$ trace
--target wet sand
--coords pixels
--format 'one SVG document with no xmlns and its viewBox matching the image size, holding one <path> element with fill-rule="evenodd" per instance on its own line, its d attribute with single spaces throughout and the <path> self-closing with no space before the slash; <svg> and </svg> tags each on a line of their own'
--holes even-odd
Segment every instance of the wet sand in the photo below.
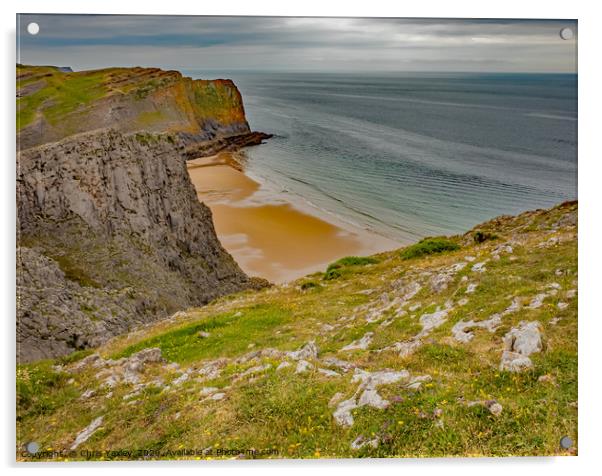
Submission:
<svg viewBox="0 0 602 476">
<path fill-rule="evenodd" d="M 262 186 L 244 174 L 230 153 L 222 153 L 216 156 L 188 161 L 188 170 L 200 201 L 208 205 L 212 210 L 217 234 L 222 244 L 232 255 L 246 273 L 253 276 L 260 276 L 277 283 L 289 281 L 319 270 L 324 270 L 328 263 L 345 256 L 370 254 L 399 247 L 397 243 L 367 231 L 336 223 L 319 216 L 307 207 L 294 206 L 283 199 L 266 199 L 261 196 Z"/>
</svg>

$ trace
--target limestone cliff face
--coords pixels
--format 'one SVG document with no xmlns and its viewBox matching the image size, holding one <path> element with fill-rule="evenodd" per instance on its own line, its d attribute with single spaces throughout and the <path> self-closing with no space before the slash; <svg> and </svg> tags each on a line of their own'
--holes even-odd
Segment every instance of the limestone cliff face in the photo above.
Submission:
<svg viewBox="0 0 602 476">
<path fill-rule="evenodd" d="M 165 132 L 178 133 L 183 140 L 189 143 L 211 140 L 220 137 L 250 133 L 240 93 L 231 80 L 193 80 L 176 71 L 166 71 L 156 68 L 111 68 L 91 71 L 63 72 L 59 68 L 17 65 L 17 126 L 21 150 L 79 133 L 104 128 L 115 128 L 123 132 L 138 131 Z"/>
<path fill-rule="evenodd" d="M 17 264 L 17 353 L 21 362 L 62 355 L 99 344 L 136 326 L 168 315 L 186 307 L 200 305 L 225 294 L 263 285 L 263 281 L 247 277 L 222 247 L 215 233 L 210 210 L 199 202 L 184 163 L 192 147 L 201 150 L 258 140 L 256 133 L 250 133 L 239 93 L 230 81 L 195 81 L 181 77 L 180 73 L 137 68 L 108 70 L 86 74 L 61 72 L 54 68 L 21 68 L 17 71 L 27 79 L 20 81 L 18 111 L 20 148 L 17 171 L 18 235 Z"/>
</svg>

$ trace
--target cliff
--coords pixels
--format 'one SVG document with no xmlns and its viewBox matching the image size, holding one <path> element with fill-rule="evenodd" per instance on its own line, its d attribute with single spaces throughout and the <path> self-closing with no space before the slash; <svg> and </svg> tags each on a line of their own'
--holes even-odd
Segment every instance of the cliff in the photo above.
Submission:
<svg viewBox="0 0 602 476">
<path fill-rule="evenodd" d="M 577 446 L 577 307 L 577 203 L 510 216 L 499 217 L 460 236 L 430 238 L 399 250 L 368 257 L 347 257 L 324 270 L 291 283 L 256 292 L 233 295 L 117 337 L 94 351 L 82 352 L 63 359 L 19 367 L 17 379 L 18 456 L 23 460 L 35 459 L 22 452 L 23 445 L 33 440 L 56 451 L 78 447 L 70 458 L 83 459 L 81 450 L 153 449 L 153 454 L 136 453 L 101 456 L 114 459 L 407 457 L 575 455 Z M 564 449 L 559 443 L 564 435 L 576 443 Z M 177 453 L 182 447 L 199 453 Z"/>
<path fill-rule="evenodd" d="M 250 132 L 239 92 L 230 80 L 194 81 L 176 72 L 137 68 L 120 68 L 78 73 L 64 72 L 55 67 L 18 67 L 17 105 L 18 134 L 17 199 L 18 218 L 17 261 L 17 351 L 20 362 L 53 357 L 99 344 L 116 335 L 189 306 L 204 304 L 224 294 L 264 285 L 261 280 L 248 278 L 221 245 L 215 233 L 210 210 L 199 202 L 184 163 L 194 149 L 199 154 L 261 142 L 265 134 Z"/>
<path fill-rule="evenodd" d="M 176 71 L 166 71 L 156 68 L 114 68 L 77 72 L 67 72 L 55 67 L 17 65 L 17 130 L 21 150 L 48 142 L 53 142 L 74 134 L 104 128 L 113 128 L 123 132 L 142 131 L 165 133 L 175 133 L 187 144 L 227 137 L 245 136 L 250 133 L 240 93 L 231 80 L 193 80 Z"/>
</svg>

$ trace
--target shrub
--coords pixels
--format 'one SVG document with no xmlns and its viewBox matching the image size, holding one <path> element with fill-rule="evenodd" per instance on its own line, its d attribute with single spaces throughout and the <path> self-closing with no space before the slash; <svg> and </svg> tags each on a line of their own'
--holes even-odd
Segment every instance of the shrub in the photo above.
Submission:
<svg viewBox="0 0 602 476">
<path fill-rule="evenodd" d="M 379 263 L 377 259 L 372 257 L 364 257 L 349 256 L 340 259 L 333 263 L 328 266 L 323 279 L 328 280 L 336 279 L 342 275 L 343 268 L 354 266 L 362 266 Z"/>
<path fill-rule="evenodd" d="M 475 242 L 475 243 L 479 244 L 484 242 L 488 240 L 492 240 L 497 239 L 497 235 L 482 231 L 479 230 L 474 233 L 473 238 Z"/>
<path fill-rule="evenodd" d="M 441 253 L 443 252 L 456 250 L 460 248 L 458 244 L 446 238 L 438 237 L 433 238 L 426 238 L 417 243 L 406 248 L 401 253 L 402 259 L 409 259 L 428 255 Z"/>
<path fill-rule="evenodd" d="M 319 284 L 314 281 L 309 281 L 302 283 L 300 287 L 302 291 L 303 290 L 307 290 L 321 287 L 320 284 Z"/>
</svg>

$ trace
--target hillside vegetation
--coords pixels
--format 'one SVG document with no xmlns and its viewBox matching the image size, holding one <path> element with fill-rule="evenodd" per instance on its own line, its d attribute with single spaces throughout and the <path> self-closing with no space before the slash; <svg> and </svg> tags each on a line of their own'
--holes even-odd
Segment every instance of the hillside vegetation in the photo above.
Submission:
<svg viewBox="0 0 602 476">
<path fill-rule="evenodd" d="M 116 338 L 96 350 L 18 367 L 17 381 L 17 454 L 19 459 L 83 459 L 262 458 L 482 456 L 576 454 L 577 433 L 577 202 L 569 202 L 547 211 L 540 210 L 490 221 L 461 236 L 435 239 L 366 259 L 354 257 L 336 262 L 327 273 L 317 273 L 285 285 L 230 295 L 204 307 L 178 312 L 170 318 Z M 32 457 L 23 452 L 24 444 L 38 441 L 42 452 Z M 559 442 L 565 434 L 575 442 L 573 448 L 561 449 Z"/>
<path fill-rule="evenodd" d="M 193 80 L 176 71 L 166 71 L 156 68 L 112 68 L 75 72 L 66 72 L 54 66 L 28 66 L 19 64 L 16 71 L 17 89 L 17 128 L 20 150 L 49 142 L 57 141 L 74 134 L 104 128 L 114 128 L 124 132 L 141 131 L 179 133 L 194 141 L 205 141 L 218 137 L 249 133 L 241 95 L 232 81 L 226 79 L 204 80 Z"/>
</svg>

